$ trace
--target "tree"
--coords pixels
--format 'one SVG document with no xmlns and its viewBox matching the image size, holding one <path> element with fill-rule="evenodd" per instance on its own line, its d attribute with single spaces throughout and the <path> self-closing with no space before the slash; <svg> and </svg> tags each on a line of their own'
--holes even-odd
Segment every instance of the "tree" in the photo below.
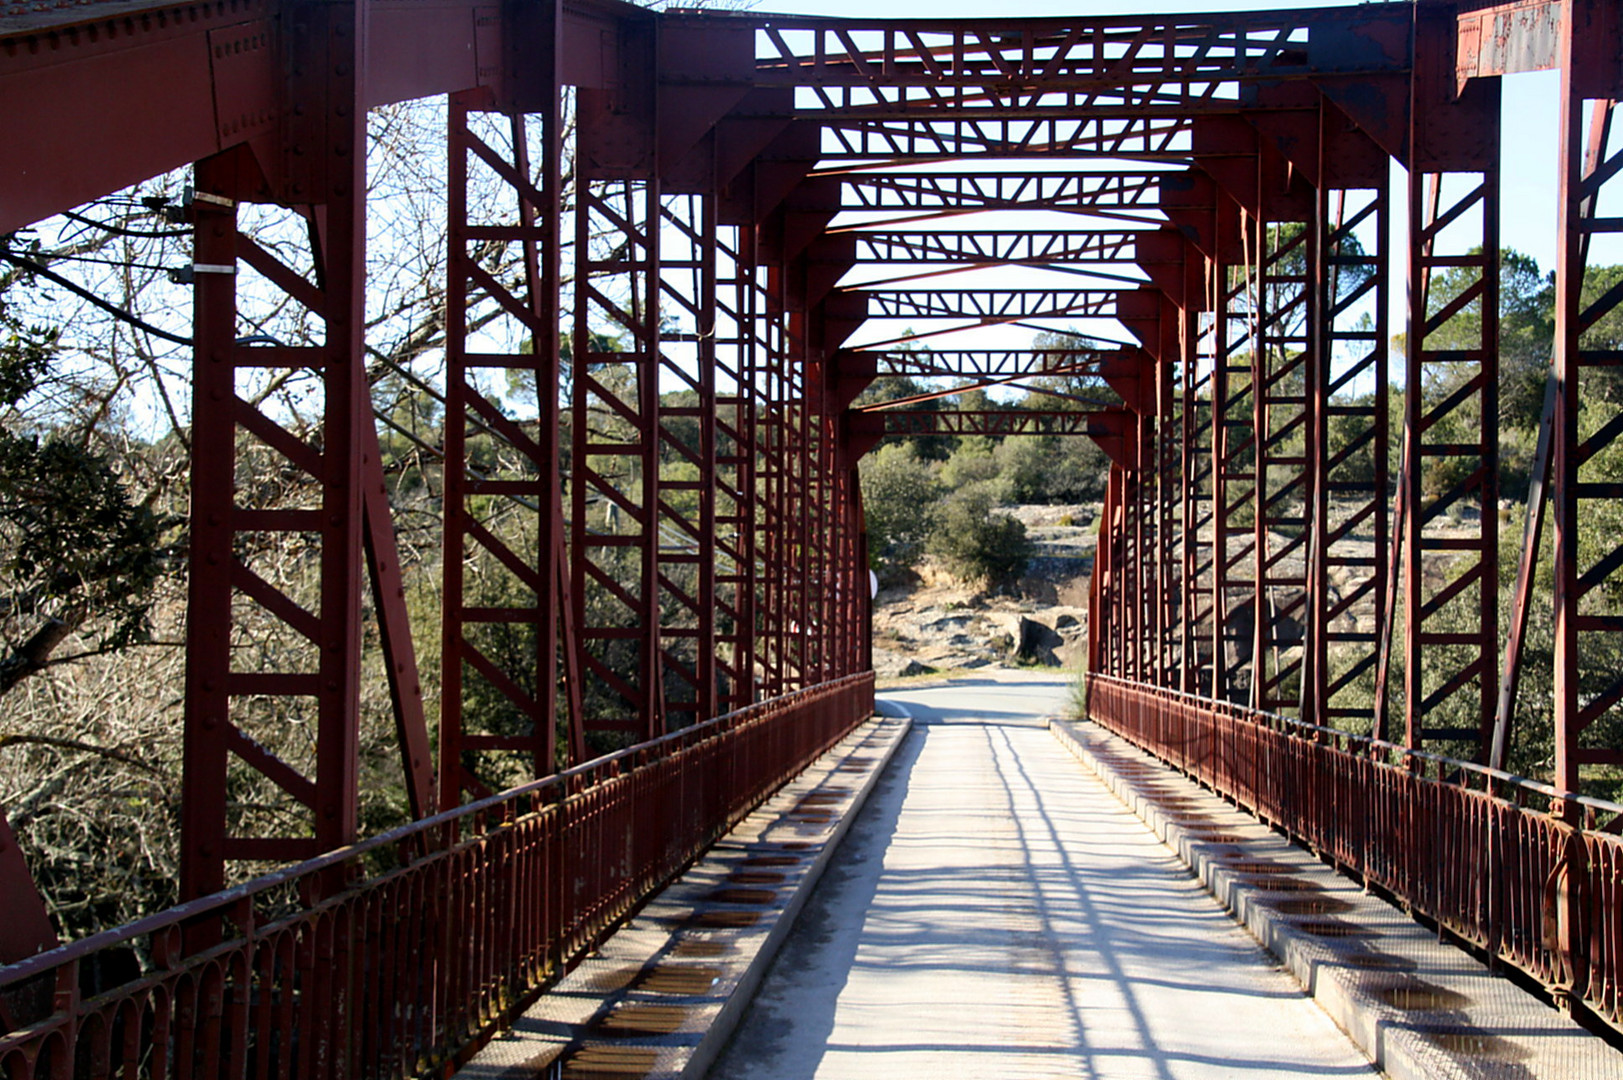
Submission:
<svg viewBox="0 0 1623 1080">
<path fill-rule="evenodd" d="M 882 446 L 864 458 L 859 466 L 867 533 L 870 566 L 887 585 L 897 580 L 921 557 L 933 524 L 933 510 L 941 495 L 941 489 L 928 464 L 921 460 L 910 445 Z"/>
<path fill-rule="evenodd" d="M 57 329 L 27 324 L 11 313 L 0 291 L 0 480 L 0 632 L 6 651 L 0 658 L 0 696 L 49 665 L 118 650 L 148 638 L 154 584 L 172 562 L 168 534 L 175 520 L 156 513 L 149 503 L 135 502 L 109 456 L 90 447 L 94 418 L 74 424 L 68 416 L 36 422 L 23 407 L 49 377 L 61 333 Z M 77 632 L 85 638 L 83 647 L 64 657 L 56 654 L 61 645 Z M 30 276 L 23 272 L 0 285 L 25 285 Z"/>
<path fill-rule="evenodd" d="M 927 550 L 943 559 L 951 571 L 961 578 L 994 587 L 1007 585 L 1022 573 L 1032 551 L 1023 523 L 1011 517 L 994 513 L 998 500 L 993 482 L 980 481 L 969 484 L 943 499 L 936 516 L 936 524 L 927 541 Z"/>
<path fill-rule="evenodd" d="M 1094 440 L 1086 436 L 1040 435 L 1005 439 L 994 452 L 1011 501 L 1018 503 L 1039 504 L 1064 504 L 1097 501 L 1103 498 L 1110 463 Z"/>
</svg>

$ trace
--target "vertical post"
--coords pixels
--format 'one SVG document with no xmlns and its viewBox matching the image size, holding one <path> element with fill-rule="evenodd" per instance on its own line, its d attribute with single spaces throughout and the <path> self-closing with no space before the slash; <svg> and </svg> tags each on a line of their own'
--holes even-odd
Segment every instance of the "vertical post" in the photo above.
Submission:
<svg viewBox="0 0 1623 1080">
<path fill-rule="evenodd" d="M 1318 237 L 1311 221 L 1304 225 L 1284 210 L 1270 166 L 1270 154 L 1258 155 L 1263 212 L 1256 221 L 1257 301 L 1253 317 L 1252 394 L 1255 463 L 1252 706 L 1270 712 L 1299 709 L 1303 658 L 1286 659 L 1301 639 L 1286 636 L 1285 625 L 1294 617 L 1301 624 L 1307 620 L 1308 511 L 1316 502 L 1308 456 L 1317 448 L 1311 436 L 1310 404 L 1318 394 L 1316 339 L 1318 298 L 1309 281 L 1317 260 Z"/>
<path fill-rule="evenodd" d="M 1499 191 L 1499 80 L 1473 79 L 1456 98 L 1452 65 L 1454 25 L 1451 9 L 1416 8 L 1408 196 L 1410 214 L 1407 353 L 1405 365 L 1405 465 L 1403 518 L 1404 668 L 1406 740 L 1417 748 L 1434 741 L 1452 742 L 1455 755 L 1483 758 L 1491 732 L 1497 674 Z M 1467 333 L 1463 348 L 1443 347 L 1450 333 Z"/>
<path fill-rule="evenodd" d="M 1206 272 L 1207 261 L 1191 246 L 1186 246 L 1185 260 L 1190 280 L 1185 289 L 1186 306 L 1180 311 L 1180 409 L 1178 439 L 1178 484 L 1181 569 L 1181 632 L 1178 641 L 1181 691 L 1192 694 L 1206 692 L 1198 639 L 1205 605 L 1209 602 L 1203 580 L 1210 565 L 1210 548 L 1202 539 L 1202 532 L 1208 527 L 1209 515 L 1202 515 L 1202 492 L 1210 477 L 1210 453 L 1203 450 L 1202 431 L 1209 432 L 1209 421 L 1204 421 L 1201 388 L 1211 377 L 1203 373 L 1201 342 L 1202 312 L 1195 299 L 1203 282 L 1194 278 Z"/>
<path fill-rule="evenodd" d="M 181 862 L 182 894 L 189 899 L 221 888 L 229 860 L 283 861 L 306 857 L 353 842 L 357 830 L 364 456 L 376 443 L 364 360 L 366 123 L 361 91 L 366 75 L 366 4 L 298 4 L 284 16 L 291 26 L 293 118 L 288 135 L 296 165 L 287 178 L 287 201 L 309 206 L 314 283 L 236 231 L 237 170 L 226 155 L 198 163 L 195 180 L 198 278 L 195 314 L 193 516 L 189 592 Z M 323 327 L 318 345 L 253 347 L 236 343 L 236 273 L 240 259 L 316 317 Z M 236 372 L 243 367 L 318 371 L 324 400 L 319 451 L 236 394 Z M 238 436 L 253 437 L 303 471 L 320 489 L 320 509 L 236 506 L 235 470 Z M 267 533 L 314 533 L 320 543 L 317 611 L 307 611 L 239 556 L 238 536 Z M 233 665 L 233 596 L 254 600 L 309 645 L 302 670 L 242 671 Z M 270 783 L 308 815 L 292 836 L 235 836 L 225 799 L 232 758 Z M 312 714 L 316 745 L 308 763 L 282 761 L 252 737 L 253 720 L 265 714 L 265 701 L 290 714 Z"/>
<path fill-rule="evenodd" d="M 1320 102 L 1320 184 L 1315 210 L 1319 243 L 1315 287 L 1319 300 L 1319 392 L 1313 406 L 1313 434 L 1320 450 L 1309 454 L 1315 477 L 1308 638 L 1312 717 L 1330 727 L 1349 717 L 1360 718 L 1373 731 L 1377 726 L 1367 687 L 1373 687 L 1388 603 L 1389 516 L 1387 191 L 1388 155 L 1329 104 Z M 1373 607 L 1373 623 L 1360 627 L 1351 613 Z M 1334 567 L 1344 582 L 1332 603 L 1329 578 Z M 1373 551 L 1366 553 L 1356 535 L 1373 536 Z M 1360 383 L 1373 387 L 1367 399 L 1351 392 Z"/>
<path fill-rule="evenodd" d="M 181 897 L 191 898 L 218 891 L 225 882 L 226 798 L 230 713 L 232 553 L 236 450 L 236 420 L 223 405 L 235 398 L 236 274 L 203 274 L 194 289 L 192 514 L 188 571 L 188 617 L 182 814 Z M 198 163 L 193 182 L 206 197 L 194 201 L 194 260 L 202 265 L 235 266 L 237 259 L 237 207 L 233 198 L 212 196 L 221 179 L 214 176 L 214 161 Z"/>
<path fill-rule="evenodd" d="M 659 582 L 660 506 L 661 193 L 657 155 L 657 26 L 651 22 L 621 28 L 620 83 L 611 90 L 580 90 L 577 95 L 575 323 L 573 333 L 571 495 L 571 598 L 582 671 L 594 680 L 582 716 L 585 729 L 619 734 L 634 741 L 662 735 L 666 727 Z"/>
<path fill-rule="evenodd" d="M 1238 700 L 1240 672 L 1246 668 L 1252 652 L 1243 646 L 1234 613 L 1252 597 L 1254 583 L 1236 574 L 1254 552 L 1254 540 L 1244 516 L 1258 496 L 1255 465 L 1255 432 L 1251 396 L 1254 391 L 1247 324 L 1254 307 L 1254 277 L 1248 237 L 1255 232 L 1247 214 L 1226 196 L 1220 198 L 1218 260 L 1214 265 L 1215 355 L 1213 378 L 1213 511 L 1214 515 L 1213 640 L 1214 697 Z M 1230 264 L 1228 252 L 1237 248 L 1244 252 L 1240 266 Z"/>
<path fill-rule="evenodd" d="M 691 320 L 693 332 L 664 335 L 659 356 L 657 384 L 679 390 L 682 396 L 658 407 L 656 468 L 663 472 L 655 515 L 659 534 L 657 556 L 661 627 L 661 666 L 673 684 L 666 705 L 668 713 L 694 723 L 716 714 L 716 669 L 717 323 L 717 274 L 718 242 L 715 195 L 705 194 L 667 197 L 661 226 L 666 237 L 660 260 L 660 289 L 676 324 Z"/>
<path fill-rule="evenodd" d="M 738 230 L 735 246 L 726 251 L 731 274 L 717 298 L 729 323 L 718 335 L 727 348 L 718 351 L 717 360 L 731 385 L 731 393 L 717 393 L 717 434 L 718 506 L 716 511 L 717 549 L 723 561 L 717 577 L 718 639 L 724 653 L 717 667 L 728 688 L 719 705 L 722 712 L 740 708 L 755 701 L 756 518 L 759 511 L 756 471 L 756 408 L 755 383 L 759 344 L 757 336 L 758 272 L 757 232 L 752 226 Z"/>
<path fill-rule="evenodd" d="M 1554 378 L 1556 383 L 1552 501 L 1555 535 L 1555 785 L 1562 791 L 1582 792 L 1584 766 L 1623 764 L 1623 755 L 1615 749 L 1582 745 L 1583 732 L 1623 707 L 1623 677 L 1615 663 L 1623 621 L 1588 598 L 1598 590 L 1616 590 L 1623 567 L 1623 538 L 1596 535 L 1596 523 L 1615 519 L 1623 503 L 1623 488 L 1605 468 L 1605 455 L 1623 441 L 1623 412 L 1593 389 L 1603 368 L 1619 363 L 1618 351 L 1600 348 L 1584 334 L 1623 307 L 1623 287 L 1586 291 L 1588 245 L 1596 233 L 1623 233 L 1623 222 L 1594 212 L 1602 196 L 1623 186 L 1616 178 L 1623 163 L 1623 151 L 1607 154 L 1614 102 L 1623 87 L 1615 62 L 1622 22 L 1613 5 L 1573 0 L 1562 33 Z M 1564 914 L 1563 953 L 1579 948 L 1567 938 L 1580 933 L 1575 911 Z M 1569 821 L 1577 821 L 1579 809 L 1568 801 L 1560 809 Z M 1584 975 L 1580 964 L 1573 974 L 1575 994 L 1583 991 Z M 1585 107 L 1592 109 L 1585 152 Z"/>
<path fill-rule="evenodd" d="M 561 94 L 555 64 L 542 61 L 531 69 L 533 85 L 510 87 L 509 107 L 536 111 L 499 113 L 485 90 L 453 94 L 448 107 L 447 374 L 445 436 L 445 551 L 442 620 L 441 807 L 455 807 L 465 789 L 478 794 L 491 790 L 472 765 L 492 755 L 522 754 L 527 774 L 539 777 L 557 769 L 559 622 L 568 622 L 558 567 L 562 539 L 558 439 L 560 237 L 561 233 Z M 532 380 L 536 404 L 534 426 L 511 419 L 499 396 L 515 370 Z M 469 180 L 477 176 L 504 192 L 497 204 L 513 216 L 470 221 Z M 496 278 L 478 252 L 517 248 L 523 283 Z M 556 5 L 534 12 L 542 41 L 557 30 Z M 539 177 L 530 154 L 531 117 L 542 123 Z M 469 727 L 466 705 L 476 697 L 489 697 L 478 729 Z M 578 728 L 577 682 L 569 682 L 571 732 Z M 506 340 L 508 346 L 494 350 L 485 342 Z M 470 337 L 485 347 L 470 349 Z"/>
</svg>

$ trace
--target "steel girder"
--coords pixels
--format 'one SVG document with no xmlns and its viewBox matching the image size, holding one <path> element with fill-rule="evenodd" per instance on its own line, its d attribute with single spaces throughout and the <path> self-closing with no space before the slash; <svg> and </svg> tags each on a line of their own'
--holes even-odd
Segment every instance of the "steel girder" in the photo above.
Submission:
<svg viewBox="0 0 1623 1080">
<path fill-rule="evenodd" d="M 325 322 L 325 343 L 305 350 L 237 344 L 235 274 L 199 273 L 186 840 L 188 894 L 220 883 L 226 860 L 291 858 L 353 839 L 361 569 L 369 555 L 414 810 L 456 803 L 494 757 L 517 752 L 528 775 L 555 767 L 559 722 L 577 759 L 593 737 L 638 737 L 855 670 L 866 658 L 856 453 L 884 431 L 1065 430 L 1095 436 L 1112 458 L 1092 600 L 1092 668 L 1294 711 L 1324 723 L 1366 717 L 1378 733 L 1401 680 L 1406 742 L 1453 741 L 1487 753 L 1498 662 L 1496 431 L 1497 74 L 1532 64 L 1565 71 L 1562 227 L 1552 444 L 1557 598 L 1557 785 L 1576 789 L 1582 767 L 1611 760 L 1584 741 L 1623 693 L 1586 655 L 1609 656 L 1621 627 L 1592 610 L 1623 560 L 1580 528 L 1620 498 L 1604 459 L 1623 423 L 1585 410 L 1584 387 L 1618 359 L 1583 336 L 1620 298 L 1586 295 L 1585 236 L 1615 228 L 1593 206 L 1620 169 L 1604 151 L 1619 39 L 1612 5 L 1574 0 L 1554 48 L 1503 52 L 1482 34 L 1484 15 L 1443 4 L 1217 16 L 902 23 L 649 13 L 605 2 L 487 9 L 412 0 L 388 6 L 265 4 L 32 16 L 0 26 L 0 95 L 41 105 L 0 110 L 11 173 L 0 181 L 0 230 L 168 168 L 198 160 L 198 266 L 247 268 Z M 433 773 L 368 404 L 362 341 L 365 109 L 370 105 L 452 90 L 446 478 L 447 558 L 441 775 Z M 837 292 L 843 274 L 860 261 L 957 265 L 1136 263 L 1145 273 L 1122 409 L 1085 414 L 845 413 L 860 385 L 881 369 L 842 345 L 868 316 L 960 312 L 981 320 L 1077 309 L 1003 293 Z M 1386 166 L 1394 159 L 1411 170 L 1404 466 L 1388 505 L 1386 409 Z M 319 450 L 238 398 L 235 374 L 253 368 L 319 370 L 325 397 Z M 1039 206 L 1172 228 L 1028 232 L 913 228 L 914 218 Z M 1134 156 L 1185 170 L 868 172 L 858 162 L 1045 156 Z M 321 508 L 236 508 L 237 466 L 247 451 L 279 454 L 319 483 Z M 237 232 L 236 202 L 304 207 L 319 277 L 302 276 Z M 224 802 L 227 770 L 245 768 L 306 809 L 300 835 L 241 835 Z M 889 353 L 889 371 L 1002 377 L 1074 367 L 1071 353 Z M 299 669 L 238 670 L 228 650 L 236 602 L 262 606 L 309 658 Z M 269 585 L 242 552 L 291 534 L 316 538 L 318 595 L 300 604 Z M 562 301 L 561 87 L 581 86 L 573 309 Z M 478 374 L 489 369 L 569 387 L 568 409 L 516 424 Z M 308 763 L 276 760 L 252 738 L 258 709 L 315 716 L 319 745 Z M 530 352 L 484 354 L 465 321 L 471 303 L 493 303 L 534 337 Z M 475 221 L 456 193 L 473 169 L 496 175 L 519 223 Z M 482 243 L 517 245 L 530 271 L 518 291 L 486 280 L 468 251 Z M 469 726 L 458 689 L 478 678 L 513 706 L 505 729 Z M 501 603 L 471 603 L 468 573 L 489 568 L 515 583 Z M 534 645 L 493 660 L 492 628 L 527 627 Z M 1429 346 L 1482 311 L 1471 348 Z M 485 516 L 504 501 L 530 532 L 502 535 Z M 840 210 L 892 215 L 870 228 L 832 226 Z M 483 471 L 486 447 L 499 447 L 511 472 Z M 139 81 L 150 92 L 137 103 L 106 92 Z M 558 327 L 572 319 L 567 367 Z"/>
<path fill-rule="evenodd" d="M 306 858 L 351 842 L 356 837 L 363 538 L 368 471 L 382 484 L 364 360 L 365 108 L 361 108 L 367 9 L 364 5 L 309 5 L 290 12 L 303 55 L 293 57 L 301 73 L 290 90 L 299 110 L 296 138 L 318 148 L 285 178 L 309 200 L 314 282 L 237 230 L 237 201 L 249 197 L 232 156 L 218 155 L 198 164 L 195 215 L 198 275 L 193 396 L 193 519 L 189 581 L 181 892 L 188 898 L 213 892 L 225 884 L 225 864 L 232 860 L 280 862 Z M 324 342 L 304 348 L 237 344 L 238 262 L 322 320 Z M 324 403 L 318 444 L 312 446 L 238 395 L 238 374 L 252 368 L 319 371 Z M 236 505 L 238 458 L 252 441 L 317 482 L 320 506 L 245 510 Z M 275 831 L 239 820 L 227 805 L 232 760 L 288 795 L 306 814 L 304 821 Z M 313 536 L 320 566 L 318 594 L 302 603 L 274 586 L 254 564 L 257 552 Z M 286 647 L 257 658 L 233 657 L 234 597 L 258 603 L 285 630 Z M 314 719 L 315 745 L 308 761 L 287 761 L 266 750 L 259 739 L 288 714 Z M 408 746 L 416 776 L 428 768 L 426 732 L 415 731 Z M 385 515 L 374 535 L 393 564 L 393 532 Z M 433 793 L 425 791 L 419 812 L 429 811 Z"/>
</svg>

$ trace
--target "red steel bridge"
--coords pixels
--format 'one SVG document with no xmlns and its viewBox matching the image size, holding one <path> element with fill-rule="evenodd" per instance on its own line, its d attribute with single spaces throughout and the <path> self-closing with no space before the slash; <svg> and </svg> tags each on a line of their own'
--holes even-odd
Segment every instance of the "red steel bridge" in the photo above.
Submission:
<svg viewBox="0 0 1623 1080">
<path fill-rule="evenodd" d="M 610 0 L 0 0 L 0 235 L 169 170 L 192 166 L 195 295 L 182 906 L 59 948 L 12 835 L 1 825 L 0 1072 L 7 1076 L 407 1075 L 446 1070 L 748 808 L 867 715 L 872 704 L 864 527 L 855 464 L 886 434 L 1063 432 L 1097 439 L 1112 461 L 1091 592 L 1091 714 L 1273 820 L 1467 943 L 1538 980 L 1571 1009 L 1623 1024 L 1623 855 L 1617 806 L 1584 796 L 1586 778 L 1623 767 L 1615 741 L 1623 672 L 1609 667 L 1623 624 L 1602 602 L 1623 584 L 1621 537 L 1585 526 L 1623 504 L 1623 478 L 1606 467 L 1623 415 L 1580 411 L 1589 384 L 1623 361 L 1585 336 L 1623 294 L 1584 288 L 1592 238 L 1623 229 L 1605 205 L 1623 162 L 1610 126 L 1623 82 L 1623 9 L 1612 0 L 1380 3 L 1255 14 L 901 21 L 642 9 Z M 443 625 L 410 626 L 383 475 L 365 345 L 368 109 L 448 94 Z M 1560 69 L 1555 349 L 1524 554 L 1502 621 L 1498 336 L 1502 76 Z M 414 823 L 374 837 L 357 829 L 359 678 L 365 590 L 374 597 Z M 984 388 L 1052 374 L 1096 375 L 1111 403 L 1046 412 L 852 408 L 861 390 L 885 376 L 960 377 Z M 1504 772 L 1534 579 L 1554 579 L 1553 761 L 1544 782 Z M 1012 327 L 1058 317 L 1114 320 L 1120 338 L 1073 349 L 912 348 L 917 334 L 846 346 L 878 319 Z M 323 408 L 319 440 L 303 439 L 238 392 L 253 372 L 315 371 Z M 247 552 L 291 533 L 316 539 L 319 601 L 302 605 L 258 574 Z M 242 834 L 227 811 L 228 780 L 257 772 L 302 809 L 284 835 Z M 308 475 L 320 498 L 285 506 L 239 506 L 250 445 Z M 249 700 L 306 716 L 316 742 L 312 770 L 281 759 L 240 724 Z M 305 643 L 282 670 L 238 670 L 230 643 L 247 604 Z M 321 331 L 303 346 L 242 337 L 241 308 L 250 289 L 303 310 Z M 957 287 L 941 270 L 994 267 L 1130 270 L 1075 287 Z M 558 387 L 534 422 L 511 419 L 489 377 L 516 370 Z M 280 207 L 306 221 L 307 251 L 261 245 L 242 223 L 251 206 Z M 413 642 L 439 633 L 443 698 L 433 746 Z M 508 577 L 507 606 L 485 606 L 464 587 L 467 567 Z M 494 728 L 463 703 L 477 682 L 524 722 Z M 479 251 L 519 251 L 527 269 L 516 289 L 488 273 Z M 1048 211 L 1005 230 L 955 227 L 960 214 Z M 135 944 L 141 971 L 107 979 L 97 957 Z M 520 539 L 491 524 L 491 506 L 513 502 L 530 516 Z M 517 624 L 537 641 L 521 663 L 489 644 Z M 627 749 L 587 761 L 593 733 L 613 733 Z M 1554 535 L 1554 567 L 1535 565 L 1545 516 Z M 1444 491 L 1421 482 L 1436 462 L 1452 465 Z M 844 284 L 862 266 L 891 268 L 864 286 Z M 692 466 L 675 480 L 658 466 L 674 453 Z M 245 884 L 234 866 L 283 865 Z M 1401 431 L 1383 403 L 1401 385 Z"/>
</svg>

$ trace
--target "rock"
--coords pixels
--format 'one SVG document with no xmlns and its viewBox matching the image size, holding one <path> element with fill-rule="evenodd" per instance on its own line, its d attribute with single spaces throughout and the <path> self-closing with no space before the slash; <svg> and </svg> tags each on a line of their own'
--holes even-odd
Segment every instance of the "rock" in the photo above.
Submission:
<svg viewBox="0 0 1623 1080">
<path fill-rule="evenodd" d="M 1069 627 L 1074 627 L 1079 625 L 1079 621 L 1075 616 L 1068 613 L 1062 613 L 1055 619 L 1054 626 L 1055 630 L 1062 631 Z"/>
<path fill-rule="evenodd" d="M 899 676 L 910 660 L 901 654 L 880 648 L 875 648 L 873 655 L 873 669 L 877 677 L 886 678 Z"/>
<path fill-rule="evenodd" d="M 928 665 L 920 663 L 917 659 L 907 661 L 898 674 L 904 678 L 937 673 L 937 669 Z"/>
<path fill-rule="evenodd" d="M 1064 638 L 1052 628 L 1041 622 L 1026 616 L 1020 616 L 1018 627 L 1016 656 L 1020 660 L 1037 663 L 1047 666 L 1059 666 L 1060 661 L 1053 650 L 1065 645 Z"/>
<path fill-rule="evenodd" d="M 963 629 L 969 625 L 973 617 L 968 615 L 948 615 L 921 624 L 921 629 L 939 631 L 947 631 Z"/>
</svg>

